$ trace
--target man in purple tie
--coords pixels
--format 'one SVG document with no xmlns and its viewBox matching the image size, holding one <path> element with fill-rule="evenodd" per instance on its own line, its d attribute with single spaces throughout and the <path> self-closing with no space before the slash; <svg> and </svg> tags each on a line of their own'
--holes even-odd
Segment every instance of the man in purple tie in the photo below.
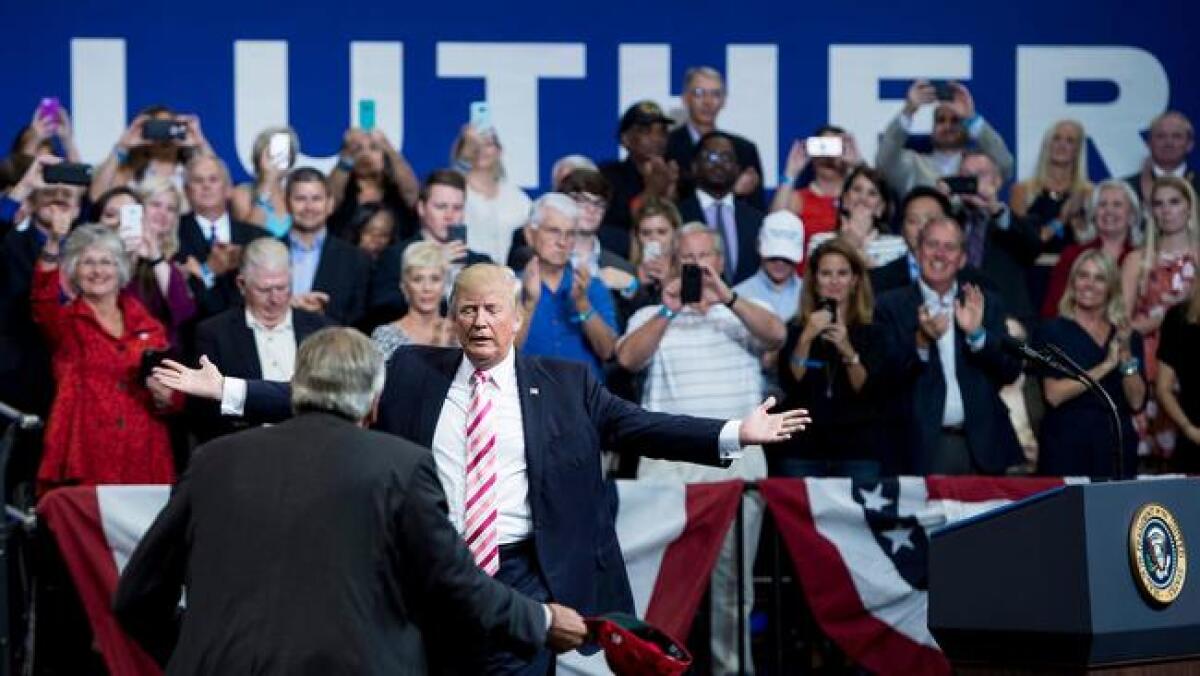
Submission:
<svg viewBox="0 0 1200 676">
<path fill-rule="evenodd" d="M 706 224 L 718 234 L 725 257 L 726 276 L 731 284 L 736 284 L 754 275 L 758 269 L 760 260 L 757 250 L 757 239 L 764 217 L 762 212 L 742 200 L 736 200 L 733 191 L 739 172 L 734 143 L 730 136 L 720 131 L 712 131 L 699 138 L 697 153 L 693 161 L 692 174 L 696 188 L 691 194 L 682 198 L 678 208 L 685 222 L 698 221 Z"/>
</svg>

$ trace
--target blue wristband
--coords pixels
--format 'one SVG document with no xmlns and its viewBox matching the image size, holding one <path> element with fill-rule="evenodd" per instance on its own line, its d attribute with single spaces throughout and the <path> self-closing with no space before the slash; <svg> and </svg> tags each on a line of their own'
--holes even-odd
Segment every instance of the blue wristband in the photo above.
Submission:
<svg viewBox="0 0 1200 676">
<path fill-rule="evenodd" d="M 590 308 L 585 312 L 577 313 L 574 318 L 574 322 L 579 324 L 583 324 L 595 314 L 594 308 Z"/>
<path fill-rule="evenodd" d="M 664 304 L 659 307 L 658 315 L 668 320 L 669 321 L 673 319 L 678 313 L 672 310 Z"/>
<path fill-rule="evenodd" d="M 344 171 L 348 173 L 353 170 L 354 164 L 354 160 L 341 157 L 340 156 L 335 167 L 338 169 Z"/>
<path fill-rule="evenodd" d="M 981 326 L 967 336 L 968 342 L 974 343 L 986 337 L 986 330 Z"/>
<path fill-rule="evenodd" d="M 795 178 L 787 176 L 786 173 L 780 175 L 778 185 L 780 187 L 785 186 L 790 187 L 794 187 Z"/>
<path fill-rule="evenodd" d="M 129 158 L 129 152 L 121 149 L 115 145 L 113 149 L 113 154 L 117 161 L 118 165 L 123 165 L 127 163 Z"/>
<path fill-rule="evenodd" d="M 640 287 L 640 283 L 637 277 L 633 277 L 629 285 L 622 290 L 621 294 L 624 298 L 628 299 L 635 295 Z"/>
</svg>

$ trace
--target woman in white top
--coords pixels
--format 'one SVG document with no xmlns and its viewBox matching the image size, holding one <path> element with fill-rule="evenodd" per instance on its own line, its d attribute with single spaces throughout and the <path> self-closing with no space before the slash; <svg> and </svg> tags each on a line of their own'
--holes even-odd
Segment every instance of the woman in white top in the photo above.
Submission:
<svg viewBox="0 0 1200 676">
<path fill-rule="evenodd" d="M 487 254 L 495 261 L 503 263 L 507 258 L 514 231 L 527 223 L 532 201 L 521 189 L 506 179 L 502 161 L 502 148 L 493 129 L 482 130 L 466 125 L 455 141 L 451 153 L 452 164 L 465 175 L 467 186 L 464 219 L 471 250 Z"/>
<path fill-rule="evenodd" d="M 867 166 L 859 166 L 846 179 L 839 201 L 839 223 L 836 231 L 814 235 L 809 240 L 808 250 L 810 255 L 821 244 L 837 236 L 849 242 L 872 268 L 883 266 L 905 255 L 907 249 L 903 238 L 887 231 L 892 209 L 890 192 L 881 173 Z"/>
</svg>

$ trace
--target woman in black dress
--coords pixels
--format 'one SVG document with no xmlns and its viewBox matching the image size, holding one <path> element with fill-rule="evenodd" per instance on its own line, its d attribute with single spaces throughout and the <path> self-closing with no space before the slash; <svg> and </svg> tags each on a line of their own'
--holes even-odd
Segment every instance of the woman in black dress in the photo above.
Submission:
<svg viewBox="0 0 1200 676">
<path fill-rule="evenodd" d="M 1072 268 L 1067 287 L 1059 306 L 1059 317 L 1047 322 L 1038 333 L 1035 342 L 1056 345 L 1089 373 L 1107 392 L 1117 406 L 1122 431 L 1124 475 L 1131 476 L 1136 472 L 1138 439 L 1131 419 L 1145 404 L 1147 390 L 1142 361 L 1143 349 L 1140 335 L 1130 329 L 1122 298 L 1119 275 L 1113 262 L 1099 250 L 1090 250 L 1079 256 Z M 1111 477 L 1113 473 L 1112 451 L 1113 445 L 1108 407 L 1076 381 L 1048 371 L 1043 373 L 1043 393 L 1048 405 L 1040 430 L 1038 472 L 1047 475 Z"/>
<path fill-rule="evenodd" d="M 883 337 L 872 322 L 873 299 L 866 265 L 854 247 L 839 237 L 821 244 L 812 253 L 806 268 L 800 310 L 789 326 L 788 335 L 778 363 L 780 385 L 784 392 L 783 410 L 798 407 L 808 408 L 814 421 L 804 436 L 784 443 L 767 455 L 774 460 L 774 475 L 796 477 L 846 476 L 861 481 L 873 481 L 880 476 L 881 409 L 875 384 L 884 359 Z"/>
<path fill-rule="evenodd" d="M 1194 285 L 1189 301 L 1177 305 L 1167 312 L 1161 327 L 1160 340 L 1157 354 L 1158 374 L 1155 383 L 1157 398 L 1163 410 L 1180 430 L 1171 463 L 1173 471 L 1189 473 L 1200 473 L 1200 352 L 1195 347 L 1200 344 L 1200 285 Z"/>
</svg>

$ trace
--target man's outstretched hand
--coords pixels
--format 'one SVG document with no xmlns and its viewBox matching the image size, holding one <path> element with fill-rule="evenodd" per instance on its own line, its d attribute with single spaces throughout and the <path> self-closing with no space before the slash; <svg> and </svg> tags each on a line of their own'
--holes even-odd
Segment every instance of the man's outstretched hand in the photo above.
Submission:
<svg viewBox="0 0 1200 676">
<path fill-rule="evenodd" d="M 152 378 L 160 384 L 168 388 L 191 396 L 219 401 L 221 400 L 224 377 L 206 356 L 200 356 L 200 368 L 192 369 L 174 360 L 164 359 L 161 364 L 152 370 Z"/>
<path fill-rule="evenodd" d="M 739 441 L 742 446 L 781 442 L 791 438 L 792 434 L 804 430 L 807 424 L 812 422 L 806 409 L 796 409 L 773 414 L 767 412 L 776 405 L 775 397 L 769 397 L 741 422 Z"/>
<path fill-rule="evenodd" d="M 547 605 L 551 612 L 551 623 L 547 634 L 546 645 L 556 653 L 563 653 L 577 648 L 584 643 L 588 635 L 588 629 L 582 617 L 573 609 L 554 603 L 548 603 Z"/>
</svg>

